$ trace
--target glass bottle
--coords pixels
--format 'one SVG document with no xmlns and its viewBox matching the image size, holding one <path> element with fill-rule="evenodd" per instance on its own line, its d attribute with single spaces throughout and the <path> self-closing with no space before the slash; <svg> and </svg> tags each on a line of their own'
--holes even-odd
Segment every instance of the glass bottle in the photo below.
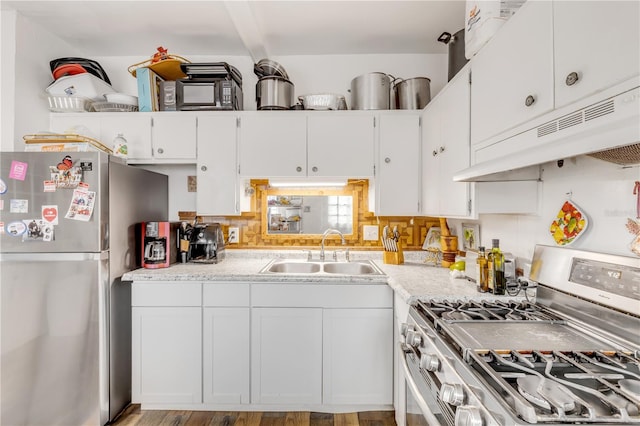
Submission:
<svg viewBox="0 0 640 426">
<path fill-rule="evenodd" d="M 477 288 L 479 292 L 489 292 L 488 283 L 488 276 L 487 260 L 484 246 L 480 246 L 478 256 L 476 261 L 477 265 L 476 268 L 477 284 Z"/>
<path fill-rule="evenodd" d="M 504 271 L 504 256 L 499 247 L 499 239 L 492 239 L 492 251 L 487 255 L 488 278 L 488 286 L 492 293 L 496 295 L 504 295 L 505 293 L 506 285 Z"/>
<path fill-rule="evenodd" d="M 115 156 L 127 158 L 128 154 L 128 150 L 127 141 L 124 137 L 122 133 L 119 133 L 115 139 L 114 137 L 113 146 L 113 153 Z"/>
</svg>

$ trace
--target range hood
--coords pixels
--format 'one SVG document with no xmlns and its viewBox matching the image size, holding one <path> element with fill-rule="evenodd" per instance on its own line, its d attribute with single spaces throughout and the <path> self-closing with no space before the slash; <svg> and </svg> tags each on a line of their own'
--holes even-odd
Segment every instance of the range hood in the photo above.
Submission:
<svg viewBox="0 0 640 426">
<path fill-rule="evenodd" d="M 527 168 L 531 169 L 548 162 L 583 155 L 589 155 L 619 164 L 633 164 L 640 163 L 640 77 L 635 77 L 622 83 L 565 107 L 550 112 L 524 125 L 477 145 L 471 156 L 475 155 L 475 165 L 458 172 L 453 177 L 453 181 L 468 181 L 473 182 L 509 180 L 509 172 Z"/>
</svg>

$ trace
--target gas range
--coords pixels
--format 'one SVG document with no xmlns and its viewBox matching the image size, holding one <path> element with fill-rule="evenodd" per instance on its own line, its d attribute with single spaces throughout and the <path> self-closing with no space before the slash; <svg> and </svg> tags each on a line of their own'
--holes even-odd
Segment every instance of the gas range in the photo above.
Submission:
<svg viewBox="0 0 640 426">
<path fill-rule="evenodd" d="M 536 301 L 441 301 L 431 300 L 413 303 L 403 330 L 404 340 L 401 344 L 407 384 L 421 403 L 428 423 L 452 426 L 517 425 L 562 425 L 583 423 L 593 425 L 640 424 L 640 259 L 546 246 L 537 246 L 533 257 L 531 278 L 537 287 Z"/>
</svg>

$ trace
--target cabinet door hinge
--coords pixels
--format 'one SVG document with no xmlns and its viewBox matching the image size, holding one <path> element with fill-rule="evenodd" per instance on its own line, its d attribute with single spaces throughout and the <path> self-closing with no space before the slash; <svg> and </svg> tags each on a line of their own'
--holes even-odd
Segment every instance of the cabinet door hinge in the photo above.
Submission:
<svg viewBox="0 0 640 426">
<path fill-rule="evenodd" d="M 469 71 L 468 78 L 468 83 L 471 84 L 472 82 L 472 75 L 471 71 Z"/>
<path fill-rule="evenodd" d="M 374 163 L 373 168 L 373 175 L 375 178 L 376 174 L 376 166 Z"/>
<path fill-rule="evenodd" d="M 472 201 L 470 198 L 468 201 L 468 214 L 471 215 L 472 209 Z"/>
<path fill-rule="evenodd" d="M 373 125 L 375 129 L 376 126 L 376 118 L 374 115 L 373 120 Z"/>
<path fill-rule="evenodd" d="M 240 127 L 241 119 L 242 118 L 238 117 L 236 119 L 236 127 L 238 128 Z"/>
<path fill-rule="evenodd" d="M 240 175 L 240 165 L 238 165 L 238 175 Z"/>
<path fill-rule="evenodd" d="M 155 126 L 154 125 L 154 119 L 155 118 L 151 117 L 151 127 Z"/>
</svg>

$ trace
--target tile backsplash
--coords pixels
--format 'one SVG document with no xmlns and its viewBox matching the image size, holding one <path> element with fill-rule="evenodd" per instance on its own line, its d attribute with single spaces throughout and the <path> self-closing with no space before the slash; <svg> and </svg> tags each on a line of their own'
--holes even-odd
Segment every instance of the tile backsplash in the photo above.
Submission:
<svg viewBox="0 0 640 426">
<path fill-rule="evenodd" d="M 250 184 L 256 188 L 251 204 L 252 212 L 243 212 L 241 216 L 200 216 L 196 217 L 196 212 L 179 212 L 180 220 L 204 222 L 220 222 L 226 239 L 229 227 L 240 227 L 240 234 L 239 243 L 226 245 L 228 249 L 266 249 L 300 247 L 320 247 L 321 238 L 304 237 L 293 235 L 275 240 L 263 238 L 262 225 L 262 198 L 268 182 L 260 180 L 253 180 Z M 382 236 L 382 228 L 388 224 L 391 228 L 397 226 L 404 250 L 421 250 L 422 244 L 430 227 L 439 225 L 438 218 L 430 217 L 413 217 L 377 216 L 368 210 L 369 202 L 368 198 L 369 190 L 368 181 L 364 180 L 350 181 L 347 188 L 356 192 L 358 197 L 358 241 L 353 240 L 346 245 L 361 250 L 382 250 L 381 240 L 371 241 L 363 239 L 363 226 L 368 225 L 378 226 L 379 230 L 378 234 Z M 325 241 L 325 246 L 333 246 L 340 245 L 340 240 L 331 238 Z"/>
</svg>

